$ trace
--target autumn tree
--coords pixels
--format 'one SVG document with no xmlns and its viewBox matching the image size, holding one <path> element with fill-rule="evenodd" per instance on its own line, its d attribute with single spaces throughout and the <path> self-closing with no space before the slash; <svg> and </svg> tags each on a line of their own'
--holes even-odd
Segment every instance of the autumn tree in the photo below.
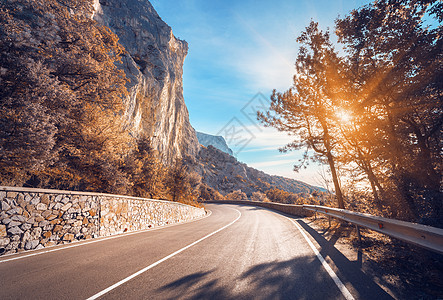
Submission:
<svg viewBox="0 0 443 300">
<path fill-rule="evenodd" d="M 179 202 L 183 197 L 183 195 L 188 194 L 190 187 L 187 182 L 187 177 L 188 171 L 186 167 L 182 162 L 182 161 L 177 159 L 171 167 L 168 173 L 166 181 L 168 190 L 173 202 L 174 201 Z"/>
<path fill-rule="evenodd" d="M 132 186 L 132 194 L 138 197 L 145 197 L 153 199 L 163 199 L 166 195 L 166 189 L 165 184 L 167 169 L 165 165 L 163 164 L 157 151 L 152 147 L 150 138 L 145 136 L 140 136 L 137 140 L 135 148 L 125 156 L 124 163 L 122 168 L 129 179 Z"/>
<path fill-rule="evenodd" d="M 49 187 L 107 191 L 123 191 L 126 184 L 124 176 L 119 170 L 123 154 L 131 144 L 123 120 L 123 97 L 127 94 L 124 73 L 118 70 L 115 64 L 123 50 L 116 37 L 109 29 L 99 25 L 91 19 L 92 3 L 86 0 L 47 1 L 23 0 L 13 1 L 7 0 L 0 3 L 0 90 L 1 111 L 0 140 L 2 178 L 17 176 L 10 181 L 20 185 L 28 176 L 38 177 L 36 185 Z"/>
<path fill-rule="evenodd" d="M 203 201 L 210 200 L 225 200 L 225 197 L 219 192 L 215 189 L 204 183 L 203 182 L 200 186 L 200 193 L 199 200 Z"/>
<path fill-rule="evenodd" d="M 166 178 L 165 183 L 166 187 L 168 191 L 172 201 L 180 202 L 188 204 L 195 204 L 195 201 L 199 198 L 201 179 L 199 175 L 191 171 L 188 165 L 183 162 L 183 159 L 176 159 L 173 165 L 169 167 L 169 171 Z"/>
<path fill-rule="evenodd" d="M 304 197 L 300 194 L 296 194 L 287 192 L 278 188 L 274 188 L 267 190 L 265 193 L 266 198 L 267 198 L 272 202 L 282 203 L 287 204 L 295 204 L 293 203 L 301 204 L 304 202 L 300 200 Z"/>
<path fill-rule="evenodd" d="M 341 193 L 336 166 L 347 172 L 346 176 L 362 176 L 369 181 L 375 201 L 380 209 L 389 208 L 393 216 L 433 224 L 442 224 L 442 196 L 441 192 L 442 172 L 441 155 L 442 141 L 441 136 L 443 120 L 442 106 L 443 66 L 442 62 L 443 36 L 442 22 L 443 17 L 441 1 L 408 0 L 380 0 L 353 11 L 336 22 L 336 34 L 346 54 L 340 56 L 334 51 L 329 40 L 328 32 L 322 33 L 313 21 L 297 40 L 301 45 L 296 62 L 296 73 L 293 87 L 285 93 L 272 93 L 270 112 L 259 114 L 260 119 L 267 125 L 292 134 L 298 138 L 282 150 L 305 148 L 307 158 L 311 150 L 315 159 L 329 163 L 336 193 Z M 343 207 L 340 194 L 336 194 L 339 207 Z M 423 24 L 432 19 L 431 25 Z"/>
<path fill-rule="evenodd" d="M 293 142 L 285 146 L 282 151 L 305 149 L 305 158 L 310 155 L 311 159 L 328 164 L 332 175 L 338 207 L 344 209 L 344 201 L 337 170 L 337 159 L 335 131 L 333 115 L 335 97 L 344 83 L 339 72 L 341 68 L 341 62 L 330 41 L 329 32 L 322 32 L 318 27 L 318 23 L 312 21 L 306 29 L 296 40 L 301 44 L 296 62 L 296 75 L 294 75 L 293 86 L 288 91 L 281 93 L 274 90 L 271 99 L 270 111 L 266 113 L 258 112 L 259 119 L 266 125 L 274 127 L 281 131 L 287 131 L 296 138 Z M 304 160 L 301 164 L 294 167 L 298 169 L 308 161 Z"/>
<path fill-rule="evenodd" d="M 239 189 L 231 192 L 226 195 L 225 194 L 225 199 L 228 200 L 248 200 L 248 198 L 246 194 Z"/>
<path fill-rule="evenodd" d="M 0 79 L 0 103 L 1 107 L 0 116 L 0 166 L 3 184 L 15 184 L 19 182 L 23 183 L 27 179 L 29 172 L 38 172 L 57 158 L 57 151 L 55 147 L 58 130 L 54 113 L 45 106 L 46 102 L 57 101 L 59 97 L 69 97 L 69 93 L 65 92 L 58 82 L 50 77 L 48 71 L 42 64 L 29 59 L 24 59 L 7 65 L 14 71 L 2 67 L 3 73 Z"/>
<path fill-rule="evenodd" d="M 266 202 L 270 202 L 270 201 L 265 194 L 262 193 L 258 191 L 254 192 L 253 192 L 251 196 L 251 200 L 253 201 Z"/>
<path fill-rule="evenodd" d="M 354 129 L 344 132 L 344 136 L 352 147 L 355 160 L 366 173 L 374 190 L 378 190 L 384 198 L 397 199 L 390 203 L 393 214 L 406 213 L 409 219 L 418 220 L 428 215 L 441 224 L 442 199 L 441 188 L 442 173 L 441 156 L 441 133 L 443 121 L 442 106 L 443 60 L 442 17 L 442 3 L 438 1 L 379 1 L 354 11 L 342 19 L 338 19 L 336 24 L 339 41 L 345 46 L 349 80 L 353 83 L 354 100 L 346 109 L 355 116 Z M 425 26 L 423 22 L 433 15 L 436 26 Z M 387 190 L 391 195 L 386 196 Z"/>
</svg>

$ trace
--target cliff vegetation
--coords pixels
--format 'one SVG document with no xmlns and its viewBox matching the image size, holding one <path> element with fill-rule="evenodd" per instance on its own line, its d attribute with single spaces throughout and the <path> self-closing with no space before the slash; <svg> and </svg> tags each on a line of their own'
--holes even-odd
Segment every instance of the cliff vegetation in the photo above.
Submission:
<svg viewBox="0 0 443 300">
<path fill-rule="evenodd" d="M 58 1 L 8 0 L 0 3 L 0 107 L 0 185 L 40 187 L 73 190 L 107 192 L 154 198 L 169 199 L 193 204 L 199 181 L 189 173 L 178 156 L 175 163 L 166 165 L 160 154 L 152 145 L 152 137 L 141 133 L 135 137 L 127 117 L 128 80 L 124 71 L 119 68 L 121 57 L 128 53 L 111 30 L 92 19 L 93 9 L 91 1 L 81 0 Z"/>
</svg>

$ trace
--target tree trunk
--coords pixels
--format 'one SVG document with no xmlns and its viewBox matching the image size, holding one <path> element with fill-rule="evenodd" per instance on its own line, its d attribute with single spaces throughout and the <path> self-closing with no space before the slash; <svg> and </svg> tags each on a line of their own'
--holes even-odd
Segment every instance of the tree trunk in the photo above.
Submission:
<svg viewBox="0 0 443 300">
<path fill-rule="evenodd" d="M 329 151 L 327 154 L 328 162 L 331 172 L 335 190 L 335 192 L 337 200 L 337 204 L 338 208 L 345 209 L 344 204 L 343 195 L 340 186 L 337 173 L 336 171 L 334 159 L 331 153 Z"/>
<path fill-rule="evenodd" d="M 370 162 L 365 162 L 365 171 L 367 175 L 371 185 L 373 192 L 375 201 L 377 206 L 380 211 L 381 212 L 383 208 L 383 203 L 386 197 L 385 196 L 385 192 L 374 173 Z M 378 187 L 378 192 L 377 190 Z M 380 196 L 381 193 L 381 198 Z"/>
<path fill-rule="evenodd" d="M 425 136 L 421 135 L 421 131 L 416 130 L 416 134 L 418 139 L 418 145 L 420 149 L 420 154 L 421 168 L 426 169 L 425 174 L 426 178 L 424 181 L 424 186 L 428 192 L 428 194 L 431 199 L 430 201 L 432 209 L 431 216 L 435 218 L 438 223 L 442 223 L 443 218 L 441 214 L 442 206 L 442 193 L 440 187 L 441 178 L 441 174 L 437 173 L 434 168 L 434 163 L 431 152 L 427 144 Z"/>
</svg>

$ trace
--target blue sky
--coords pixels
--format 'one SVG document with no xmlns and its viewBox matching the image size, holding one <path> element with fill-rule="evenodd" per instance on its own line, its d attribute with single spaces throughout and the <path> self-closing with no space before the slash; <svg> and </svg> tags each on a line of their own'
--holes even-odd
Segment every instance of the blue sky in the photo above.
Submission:
<svg viewBox="0 0 443 300">
<path fill-rule="evenodd" d="M 216 135 L 223 135 L 239 160 L 268 173 L 297 179 L 315 185 L 322 185 L 319 167 L 314 165 L 295 173 L 292 168 L 302 154 L 295 152 L 281 154 L 278 149 L 291 141 L 291 137 L 270 128 L 264 128 L 250 115 L 255 108 L 264 106 L 272 90 L 284 91 L 291 86 L 295 60 L 298 48 L 296 38 L 312 20 L 318 21 L 323 29 L 332 28 L 337 17 L 346 15 L 350 11 L 371 1 L 282 0 L 264 1 L 243 0 L 239 1 L 227 0 L 150 0 L 154 7 L 165 22 L 171 26 L 175 36 L 188 42 L 189 50 L 184 67 L 184 96 L 190 115 L 191 124 L 198 131 Z"/>
</svg>

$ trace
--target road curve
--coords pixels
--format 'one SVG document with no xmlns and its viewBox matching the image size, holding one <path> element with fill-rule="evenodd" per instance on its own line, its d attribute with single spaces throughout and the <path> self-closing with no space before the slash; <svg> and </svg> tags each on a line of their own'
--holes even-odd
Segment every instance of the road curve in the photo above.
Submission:
<svg viewBox="0 0 443 300">
<path fill-rule="evenodd" d="M 80 242 L 74 247 L 64 246 L 51 248 L 51 252 L 37 251 L 0 258 L 0 299 L 207 299 L 392 299 L 389 295 L 364 274 L 355 263 L 349 261 L 302 220 L 297 220 L 269 210 L 250 206 L 218 204 L 206 205 L 213 212 L 209 217 L 190 223 L 111 238 L 102 239 L 96 242 Z"/>
</svg>

